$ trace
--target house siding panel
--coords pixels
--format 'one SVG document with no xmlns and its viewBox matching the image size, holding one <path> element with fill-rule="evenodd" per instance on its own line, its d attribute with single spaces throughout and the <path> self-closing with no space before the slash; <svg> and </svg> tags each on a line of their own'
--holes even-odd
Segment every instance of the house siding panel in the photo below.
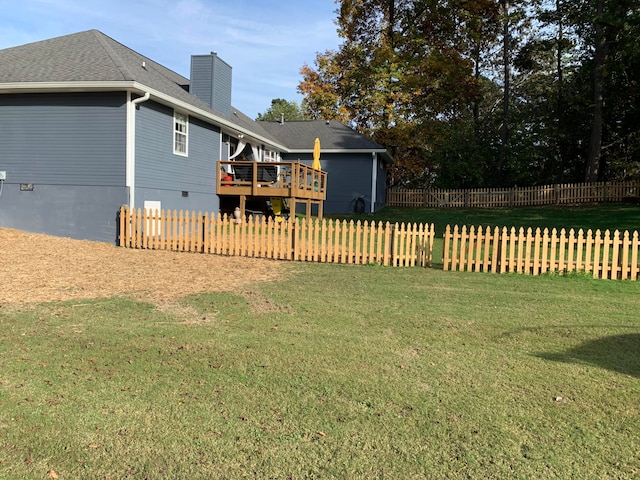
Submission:
<svg viewBox="0 0 640 480">
<path fill-rule="evenodd" d="M 190 93 L 204 102 L 212 106 L 213 86 L 213 79 L 212 56 L 192 56 L 191 63 L 191 75 Z"/>
<path fill-rule="evenodd" d="M 382 160 L 378 157 L 377 166 L 377 184 L 376 188 L 377 194 L 376 203 L 374 206 L 375 211 L 376 211 L 382 208 L 386 205 L 386 182 L 387 180 L 386 175 L 387 171 Z"/>
<path fill-rule="evenodd" d="M 59 94 L 20 94 L 0 95 L 0 169 L 8 172 L 0 200 L 0 226 L 73 238 L 114 242 L 117 234 L 117 210 L 128 198 L 128 190 L 125 185 L 126 119 L 126 95 L 122 93 L 85 93 Z M 32 191 L 21 191 L 21 184 L 31 184 Z"/>
<path fill-rule="evenodd" d="M 163 209 L 183 209 L 188 208 L 205 211 L 218 211 L 219 203 L 215 190 L 216 180 L 216 168 L 220 150 L 220 133 L 216 128 L 193 117 L 189 117 L 188 136 L 188 156 L 174 155 L 173 150 L 173 109 L 153 102 L 146 102 L 139 107 L 136 119 L 136 207 L 142 207 L 144 200 L 159 200 L 163 202 Z M 188 192 L 189 197 L 182 197 L 182 191 Z"/>
<path fill-rule="evenodd" d="M 115 243 L 118 229 L 117 216 L 119 207 L 126 202 L 128 193 L 126 187 L 104 186 L 81 186 L 35 185 L 33 191 L 20 191 L 19 185 L 5 184 L 0 200 L 0 227 L 65 237 Z"/>
<path fill-rule="evenodd" d="M 124 93 L 97 94 L 93 93 L 77 93 L 73 94 L 50 94 L 0 95 L 0 169 L 7 171 L 7 183 L 30 183 L 38 185 L 68 185 L 125 186 L 126 98 Z"/>
<path fill-rule="evenodd" d="M 231 103 L 232 81 L 232 71 L 231 67 L 215 56 L 214 69 L 214 76 L 213 80 L 214 84 L 214 95 L 212 108 L 230 117 L 231 113 Z"/>
<path fill-rule="evenodd" d="M 371 181 L 372 161 L 370 153 L 358 154 L 325 154 L 321 156 L 322 169 L 327 172 L 327 198 L 324 203 L 324 213 L 328 214 L 337 213 L 352 213 L 355 201 L 360 195 L 364 195 L 366 213 L 370 211 L 371 197 Z M 295 161 L 299 159 L 308 166 L 312 164 L 312 154 L 296 154 L 295 156 L 287 155 L 283 157 L 283 161 Z M 300 212 L 302 207 L 297 207 Z"/>
<path fill-rule="evenodd" d="M 210 105 L 213 109 L 227 116 L 231 115 L 232 72 L 232 68 L 215 54 L 209 55 L 193 55 L 191 61 L 191 74 L 190 93 L 196 97 Z"/>
</svg>

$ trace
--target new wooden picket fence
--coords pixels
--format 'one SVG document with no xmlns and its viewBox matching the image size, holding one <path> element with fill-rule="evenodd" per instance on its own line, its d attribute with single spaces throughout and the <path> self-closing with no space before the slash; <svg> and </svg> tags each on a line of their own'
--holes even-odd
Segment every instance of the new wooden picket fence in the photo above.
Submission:
<svg viewBox="0 0 640 480">
<path fill-rule="evenodd" d="M 621 233 L 617 230 L 612 233 L 607 229 L 604 233 L 599 230 L 575 231 L 540 229 L 520 229 L 469 227 L 464 226 L 460 229 L 457 225 L 452 228 L 448 225 L 444 234 L 443 261 L 443 270 L 478 271 L 500 273 L 519 273 L 535 275 L 551 273 L 585 272 L 595 278 L 605 279 L 638 280 L 640 268 L 638 231 Z"/>
<path fill-rule="evenodd" d="M 605 182 L 549 185 L 526 187 L 499 188 L 463 189 L 442 190 L 438 189 L 389 189 L 386 193 L 386 205 L 396 207 L 463 208 L 488 208 L 522 206 L 558 205 L 594 203 L 617 202 L 640 199 L 640 180 L 623 182 Z"/>
<path fill-rule="evenodd" d="M 132 210 L 123 206 L 120 211 L 119 232 L 119 245 L 131 248 L 165 250 L 324 263 L 371 264 L 398 266 L 432 266 L 435 225 L 350 221 L 298 219 L 280 222 L 271 219 L 250 217 L 242 223 L 236 223 L 235 218 L 198 212 Z M 638 232 L 566 230 L 498 228 L 457 226 L 447 226 L 444 236 L 442 264 L 445 270 L 541 275 L 547 273 L 585 272 L 595 278 L 638 280 L 640 276 L 640 241 Z"/>
<path fill-rule="evenodd" d="M 352 221 L 292 219 L 280 222 L 270 218 L 249 216 L 243 223 L 236 223 L 234 218 L 211 213 L 130 209 L 124 206 L 120 209 L 119 226 L 119 244 L 123 247 L 191 252 L 298 261 L 351 264 L 375 264 L 397 266 L 431 266 L 435 234 L 434 225 L 412 224 L 398 224 Z"/>
</svg>

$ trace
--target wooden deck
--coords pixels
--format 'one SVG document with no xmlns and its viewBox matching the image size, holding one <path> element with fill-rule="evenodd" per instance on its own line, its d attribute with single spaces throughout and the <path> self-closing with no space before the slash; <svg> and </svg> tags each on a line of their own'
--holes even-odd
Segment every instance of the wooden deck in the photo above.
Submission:
<svg viewBox="0 0 640 480">
<path fill-rule="evenodd" d="M 230 178 L 225 179 L 221 173 L 217 177 L 217 194 L 221 196 L 239 196 L 239 206 L 244 218 L 246 203 L 248 199 L 268 199 L 272 197 L 288 198 L 291 211 L 295 212 L 296 204 L 301 203 L 306 205 L 309 218 L 312 204 L 318 205 L 318 216 L 322 218 L 322 205 L 326 199 L 327 173 L 298 162 L 265 162 L 243 161 L 218 161 L 218 173 L 223 169 L 230 174 Z"/>
</svg>

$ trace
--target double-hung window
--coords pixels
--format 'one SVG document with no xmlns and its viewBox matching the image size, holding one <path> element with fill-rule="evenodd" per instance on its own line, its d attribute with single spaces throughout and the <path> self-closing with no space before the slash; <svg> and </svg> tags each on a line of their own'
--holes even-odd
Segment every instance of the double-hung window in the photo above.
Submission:
<svg viewBox="0 0 640 480">
<path fill-rule="evenodd" d="M 174 154 L 184 156 L 188 156 L 188 116 L 178 112 L 174 112 Z"/>
<path fill-rule="evenodd" d="M 279 162 L 280 160 L 280 156 L 278 152 L 268 150 L 264 150 L 264 162 Z"/>
</svg>

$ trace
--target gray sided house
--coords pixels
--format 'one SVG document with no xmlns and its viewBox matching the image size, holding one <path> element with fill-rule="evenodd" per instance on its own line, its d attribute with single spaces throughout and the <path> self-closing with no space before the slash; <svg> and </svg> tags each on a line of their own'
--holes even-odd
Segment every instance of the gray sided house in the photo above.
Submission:
<svg viewBox="0 0 640 480">
<path fill-rule="evenodd" d="M 305 135 L 286 133 L 298 124 L 273 125 L 255 122 L 231 106 L 232 68 L 214 53 L 192 56 L 189 80 L 95 30 L 91 30 L 21 46 L 0 50 L 0 226 L 73 238 L 115 242 L 117 235 L 117 212 L 122 205 L 138 208 L 216 212 L 222 207 L 217 193 L 219 161 L 242 158 L 253 161 L 279 160 L 311 162 L 314 137 L 324 142 L 322 156 L 323 168 L 329 172 L 325 212 L 349 212 L 353 195 L 366 195 L 368 212 L 384 204 L 384 161 L 390 160 L 385 151 L 343 125 L 311 122 L 304 124 Z"/>
</svg>

